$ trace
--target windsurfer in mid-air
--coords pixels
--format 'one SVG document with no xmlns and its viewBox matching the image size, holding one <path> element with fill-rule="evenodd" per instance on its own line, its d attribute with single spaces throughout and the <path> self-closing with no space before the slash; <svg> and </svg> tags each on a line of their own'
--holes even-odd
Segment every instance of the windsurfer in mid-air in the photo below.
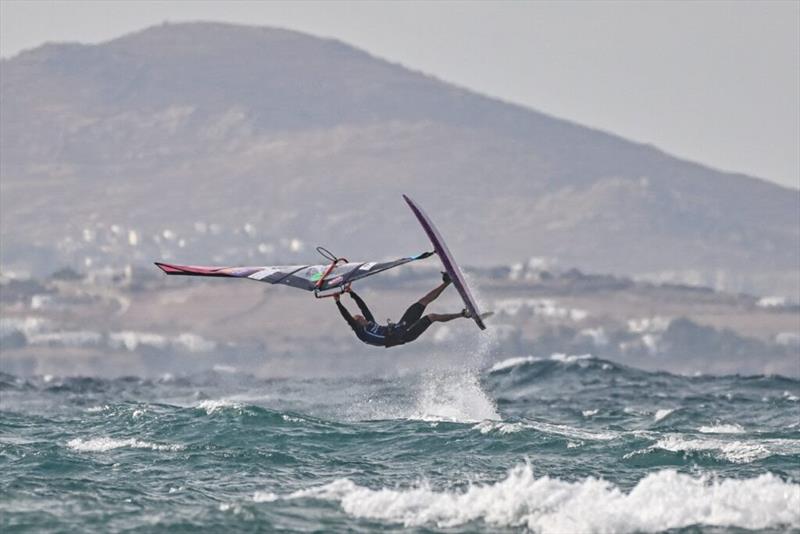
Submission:
<svg viewBox="0 0 800 534">
<path fill-rule="evenodd" d="M 433 322 L 445 322 L 460 318 L 471 317 L 466 309 L 459 313 L 449 314 L 429 314 L 422 317 L 426 306 L 438 298 L 445 289 L 452 281 L 447 273 L 442 273 L 443 282 L 407 309 L 399 322 L 382 325 L 377 323 L 364 301 L 353 290 L 348 290 L 351 297 L 356 303 L 363 315 L 352 316 L 340 301 L 339 295 L 334 296 L 337 307 L 358 338 L 365 343 L 376 346 L 391 347 L 415 341 Z"/>
</svg>

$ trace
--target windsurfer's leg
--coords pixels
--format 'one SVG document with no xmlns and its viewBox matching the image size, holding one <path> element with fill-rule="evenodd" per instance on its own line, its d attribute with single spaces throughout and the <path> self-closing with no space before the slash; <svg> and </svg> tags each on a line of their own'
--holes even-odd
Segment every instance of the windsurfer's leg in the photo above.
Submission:
<svg viewBox="0 0 800 534">
<path fill-rule="evenodd" d="M 407 325 L 405 326 L 411 325 L 416 322 L 421 318 L 423 314 L 425 309 L 425 305 L 419 302 L 416 302 L 409 307 L 401 318 L 400 323 Z"/>
<path fill-rule="evenodd" d="M 431 322 L 447 322 L 458 318 L 462 318 L 466 316 L 462 313 L 446 314 L 429 314 L 425 317 L 429 318 Z"/>
<path fill-rule="evenodd" d="M 436 287 L 407 309 L 400 322 L 407 325 L 411 325 L 419 321 L 427 305 L 434 301 L 444 290 L 447 286 L 451 283 L 449 277 L 443 278 L 443 283 Z"/>
<path fill-rule="evenodd" d="M 444 282 L 432 290 L 420 299 L 418 302 L 424 306 L 428 305 L 441 295 L 442 293 L 450 283 Z"/>
<path fill-rule="evenodd" d="M 406 343 L 416 340 L 433 322 L 447 322 L 458 318 L 465 317 L 464 313 L 448 314 L 429 314 L 421 318 L 412 324 L 406 331 L 403 336 L 403 342 Z"/>
<path fill-rule="evenodd" d="M 413 341 L 417 339 L 432 323 L 428 315 L 421 318 L 415 322 L 407 329 L 403 335 L 403 343 L 408 343 Z"/>
</svg>

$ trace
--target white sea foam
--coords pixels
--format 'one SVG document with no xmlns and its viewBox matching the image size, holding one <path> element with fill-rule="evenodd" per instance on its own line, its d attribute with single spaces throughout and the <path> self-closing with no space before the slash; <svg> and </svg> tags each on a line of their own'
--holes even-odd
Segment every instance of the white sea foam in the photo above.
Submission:
<svg viewBox="0 0 800 534">
<path fill-rule="evenodd" d="M 561 353 L 555 353 L 550 356 L 549 360 L 558 361 L 564 363 L 572 363 L 577 362 L 583 360 L 588 360 L 593 358 L 592 354 L 569 355 Z"/>
<path fill-rule="evenodd" d="M 784 439 L 744 440 L 729 441 L 722 439 L 707 437 L 693 437 L 676 434 L 670 434 L 660 439 L 647 449 L 626 454 L 626 458 L 658 449 L 674 452 L 706 452 L 715 458 L 733 463 L 750 463 L 777 454 L 781 455 L 800 454 L 800 441 Z"/>
<path fill-rule="evenodd" d="M 495 372 L 514 367 L 538 361 L 541 361 L 541 359 L 533 356 L 527 356 L 523 357 L 515 357 L 506 359 L 496 363 L 489 369 L 489 372 Z"/>
<path fill-rule="evenodd" d="M 279 500 L 280 496 L 272 492 L 266 491 L 257 491 L 254 495 L 253 500 L 258 503 L 261 502 L 273 502 Z"/>
<path fill-rule="evenodd" d="M 231 512 L 236 515 L 240 514 L 242 512 L 242 508 L 240 504 L 226 503 L 220 503 L 218 508 L 222 512 Z"/>
<path fill-rule="evenodd" d="M 375 490 L 360 486 L 348 479 L 338 479 L 326 485 L 299 491 L 280 497 L 270 492 L 255 492 L 253 500 L 257 502 L 272 502 L 279 499 L 316 499 L 336 502 L 351 516 L 414 527 L 430 525 L 440 528 L 450 528 L 477 521 L 496 527 L 526 528 L 541 534 L 572 532 L 589 533 L 624 533 L 661 531 L 697 525 L 751 529 L 800 527 L 800 485 L 787 483 L 771 473 L 745 480 L 696 477 L 670 470 L 649 474 L 627 493 L 611 483 L 593 478 L 572 482 L 546 477 L 536 478 L 530 465 L 520 465 L 511 470 L 506 478 L 493 484 L 468 486 L 465 490 L 435 490 L 425 483 L 405 489 L 385 488 Z"/>
<path fill-rule="evenodd" d="M 698 428 L 698 431 L 702 433 L 721 434 L 740 434 L 745 433 L 745 429 L 741 425 L 733 423 L 735 424 L 716 424 L 705 426 L 705 425 Z"/>
<path fill-rule="evenodd" d="M 588 430 L 576 428 L 565 425 L 560 425 L 536 421 L 532 421 L 527 423 L 529 427 L 545 433 L 560 435 L 569 438 L 584 440 L 607 441 L 619 437 L 619 433 L 614 431 L 606 430 Z"/>
<path fill-rule="evenodd" d="M 518 432 L 524 429 L 525 425 L 521 423 L 508 423 L 500 421 L 490 421 L 486 420 L 477 424 L 472 428 L 478 430 L 482 434 L 486 434 L 494 432 L 501 434 L 509 434 Z"/>
<path fill-rule="evenodd" d="M 184 449 L 183 445 L 171 444 L 157 444 L 138 440 L 134 438 L 122 439 L 118 439 L 105 437 L 85 439 L 77 438 L 67 441 L 67 446 L 74 450 L 82 452 L 103 452 L 115 449 L 122 448 L 148 449 L 156 451 L 179 451 Z"/>
<path fill-rule="evenodd" d="M 506 359 L 496 363 L 489 368 L 489 372 L 495 372 L 527 364 L 541 361 L 545 361 L 545 358 L 530 356 L 525 356 L 521 357 L 514 357 Z M 593 359 L 592 354 L 570 355 L 559 353 L 553 353 L 548 359 L 552 361 L 556 361 L 564 363 L 574 363 L 580 361 Z"/>
<path fill-rule="evenodd" d="M 298 417 L 292 416 L 285 414 L 281 416 L 283 420 L 287 422 L 300 423 L 304 423 L 307 422 L 303 419 Z"/>
<path fill-rule="evenodd" d="M 660 409 L 655 412 L 654 417 L 654 421 L 657 422 L 662 420 L 667 417 L 672 413 L 674 412 L 674 409 Z"/>
<path fill-rule="evenodd" d="M 211 415 L 217 411 L 227 408 L 239 409 L 243 406 L 241 404 L 228 399 L 219 399 L 213 400 L 209 399 L 201 402 L 195 407 L 206 411 L 207 415 Z"/>
<path fill-rule="evenodd" d="M 660 449 L 675 452 L 711 451 L 715 457 L 735 463 L 749 463 L 769 456 L 770 452 L 763 444 L 738 441 L 728 442 L 715 439 L 696 439 L 677 436 L 666 436 L 653 445 L 650 449 Z"/>
<path fill-rule="evenodd" d="M 620 435 L 616 432 L 610 431 L 604 431 L 586 430 L 572 427 L 565 425 L 559 425 L 538 421 L 518 422 L 512 423 L 500 421 L 483 421 L 472 427 L 483 434 L 492 433 L 506 434 L 515 433 L 526 429 L 539 431 L 547 434 L 556 435 L 578 440 L 602 441 L 606 441 L 614 439 Z"/>
</svg>

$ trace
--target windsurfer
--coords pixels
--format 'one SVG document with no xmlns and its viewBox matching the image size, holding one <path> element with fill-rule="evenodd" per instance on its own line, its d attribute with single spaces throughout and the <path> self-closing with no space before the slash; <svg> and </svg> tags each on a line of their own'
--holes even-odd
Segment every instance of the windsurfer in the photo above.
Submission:
<svg viewBox="0 0 800 534">
<path fill-rule="evenodd" d="M 442 273 L 442 283 L 409 307 L 398 323 L 390 323 L 386 325 L 378 324 L 364 301 L 353 290 L 348 290 L 351 297 L 356 303 L 363 315 L 358 314 L 353 317 L 341 302 L 339 295 L 335 295 L 334 299 L 340 312 L 360 340 L 371 345 L 389 347 L 400 345 L 414 341 L 434 322 L 447 322 L 458 318 L 469 317 L 467 310 L 452 314 L 428 314 L 423 317 L 424 309 L 441 294 L 452 281 L 447 273 Z"/>
</svg>

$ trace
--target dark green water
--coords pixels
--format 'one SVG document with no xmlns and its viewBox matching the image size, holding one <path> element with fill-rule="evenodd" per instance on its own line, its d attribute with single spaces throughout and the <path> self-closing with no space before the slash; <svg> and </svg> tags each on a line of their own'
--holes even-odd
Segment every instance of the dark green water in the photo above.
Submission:
<svg viewBox="0 0 800 534">
<path fill-rule="evenodd" d="M 418 531 L 653 532 L 792 531 L 800 527 L 800 382 L 782 377 L 686 377 L 644 372 L 596 359 L 564 358 L 544 360 L 508 360 L 482 372 L 443 370 L 385 378 L 263 380 L 227 372 L 154 380 L 0 376 L 0 526 L 3 531 L 113 532 L 188 531 L 365 531 L 413 529 Z"/>
</svg>

